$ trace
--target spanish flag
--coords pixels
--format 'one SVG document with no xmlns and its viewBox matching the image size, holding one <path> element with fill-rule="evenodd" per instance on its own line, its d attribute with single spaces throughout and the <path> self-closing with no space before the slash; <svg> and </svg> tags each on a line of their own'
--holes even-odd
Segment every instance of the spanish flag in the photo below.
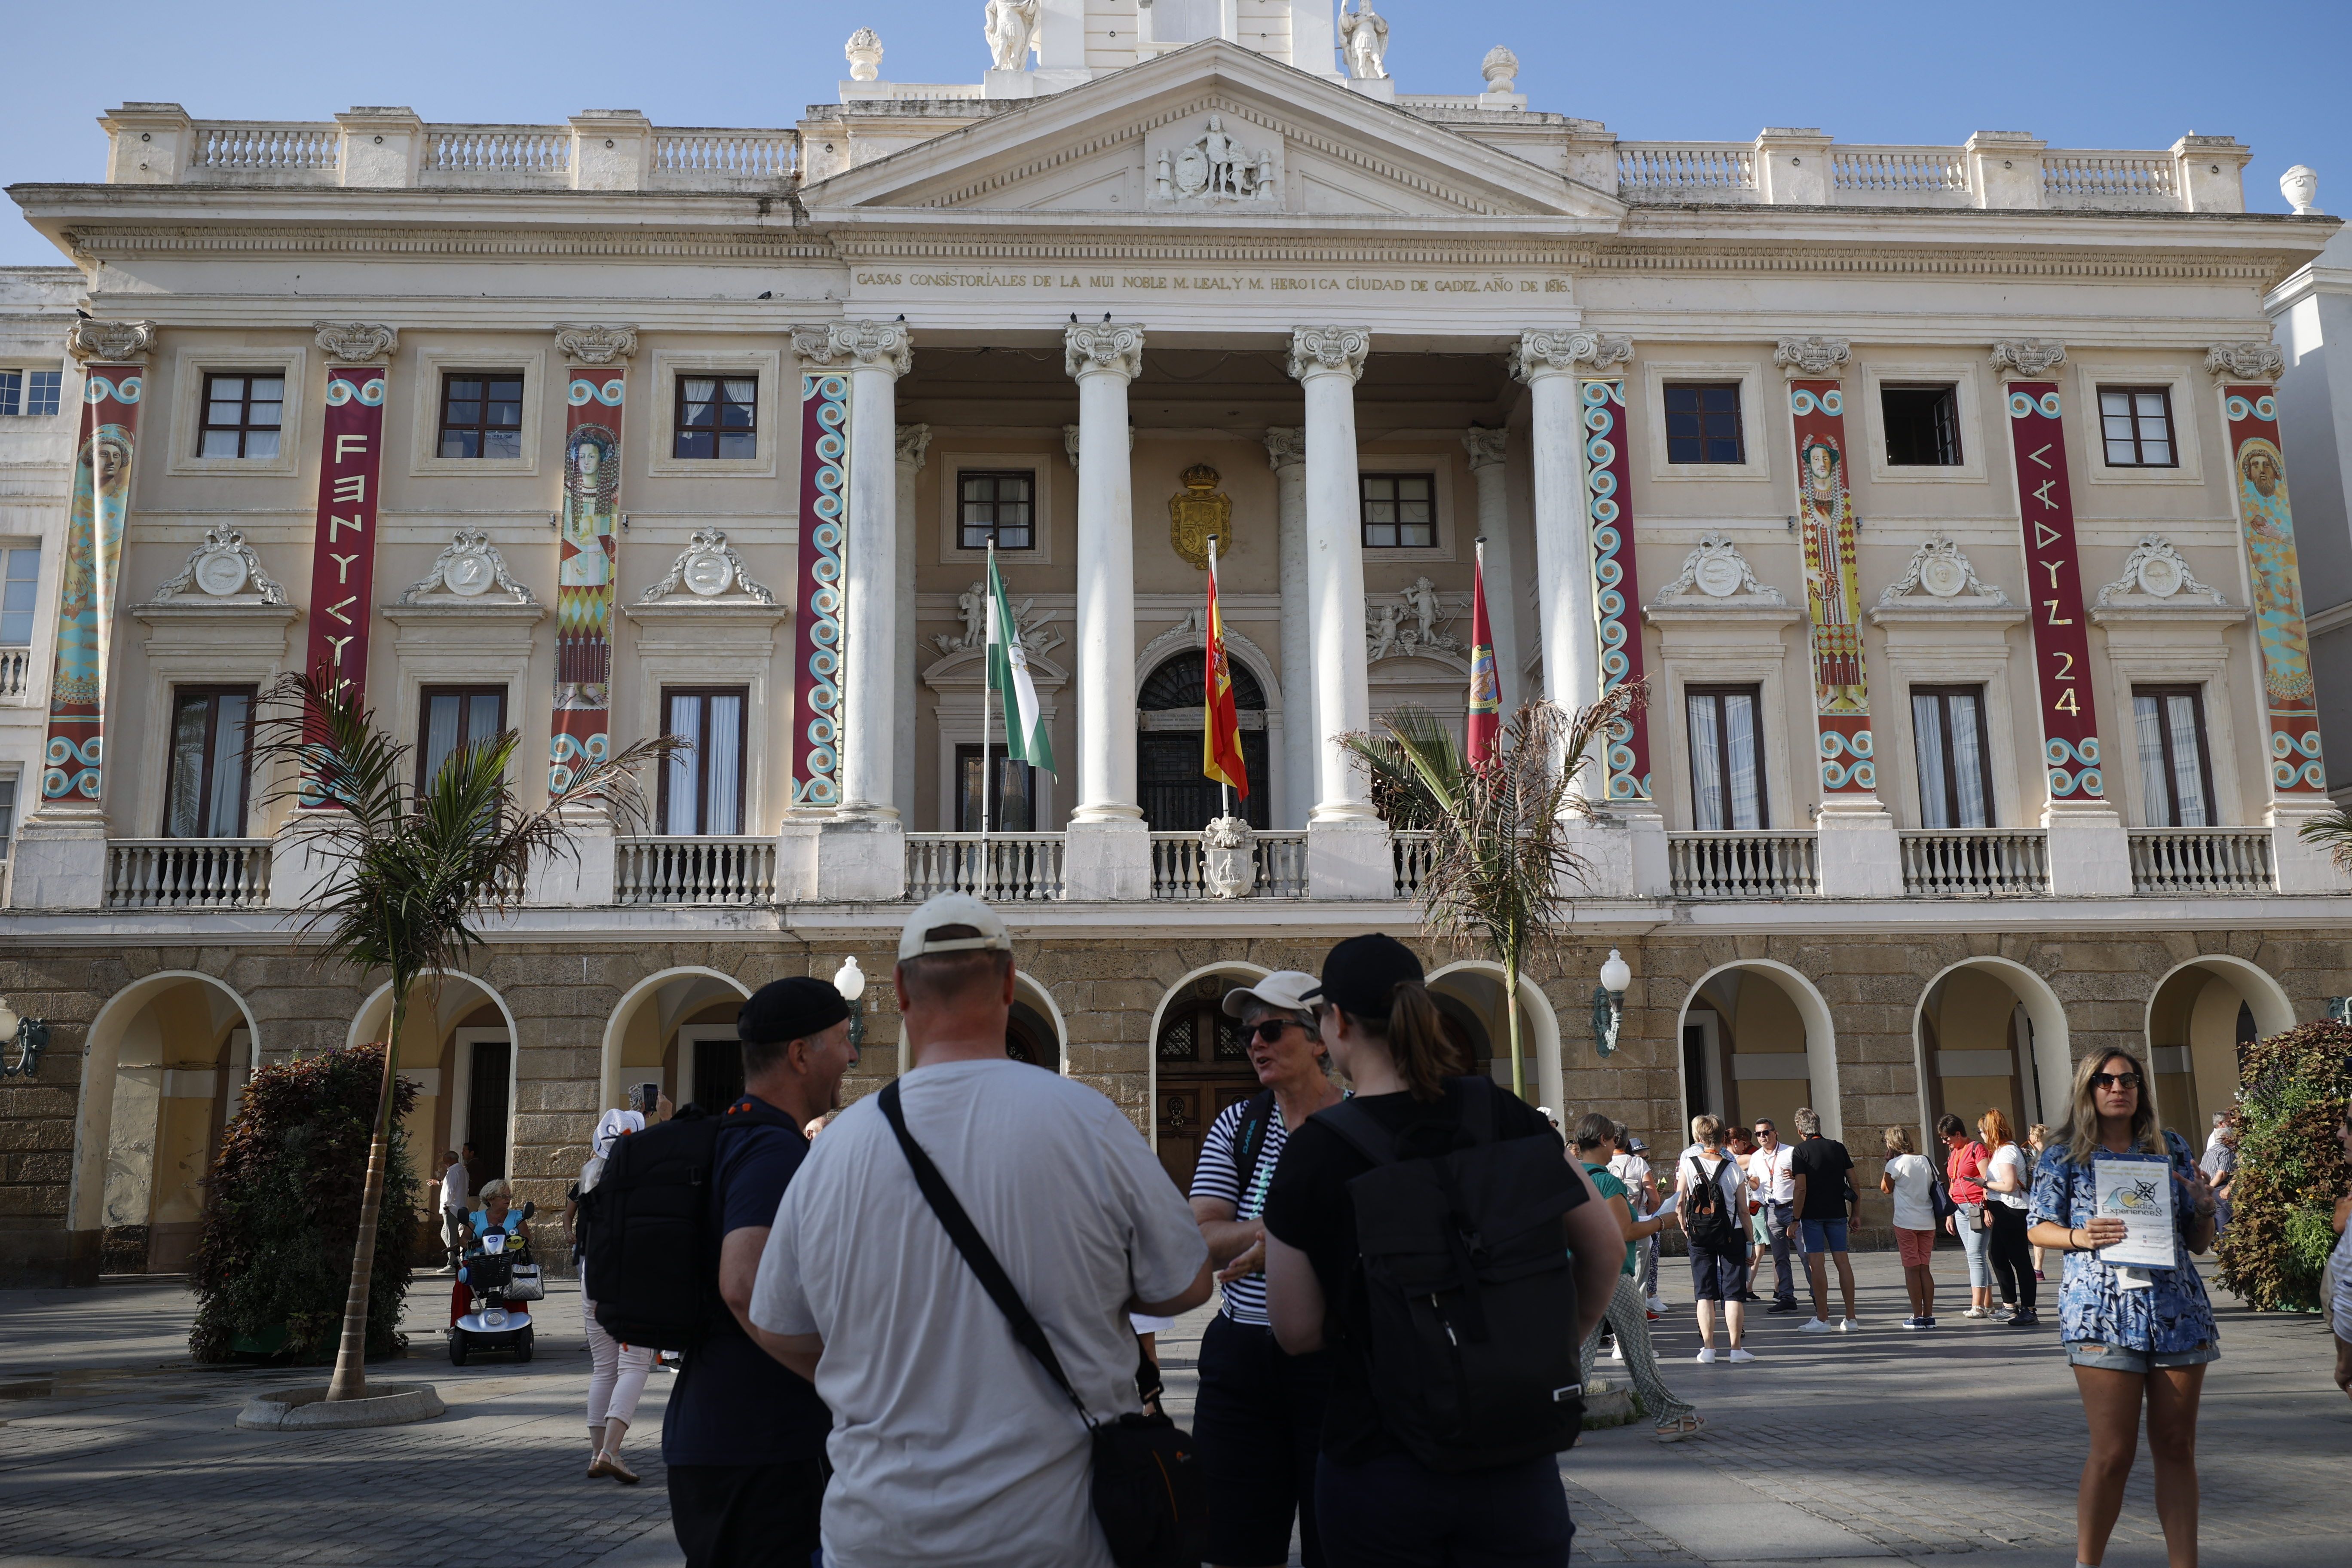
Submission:
<svg viewBox="0 0 2352 1568">
<path fill-rule="evenodd" d="M 1471 677 L 1467 706 L 1467 731 L 1468 761 L 1473 767 L 1483 767 L 1494 759 L 1500 723 L 1500 705 L 1498 674 L 1484 587 L 1483 539 L 1476 545 L 1472 619 Z"/>
<path fill-rule="evenodd" d="M 1227 658 L 1218 599 L 1215 538 L 1208 541 L 1209 558 L 1205 625 L 1205 669 L 1203 752 L 1203 773 L 1232 787 L 1242 800 L 1249 796 L 1249 782 L 1243 753 L 1239 720 Z"/>
</svg>

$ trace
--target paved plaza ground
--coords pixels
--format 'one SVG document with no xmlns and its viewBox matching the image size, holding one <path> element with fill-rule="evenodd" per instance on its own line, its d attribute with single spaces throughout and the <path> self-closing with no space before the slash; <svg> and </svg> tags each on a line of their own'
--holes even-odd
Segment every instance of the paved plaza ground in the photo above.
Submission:
<svg viewBox="0 0 2352 1568">
<path fill-rule="evenodd" d="M 681 1560 L 668 1531 L 657 1435 L 670 1379 L 656 1375 L 628 1447 L 646 1483 L 631 1489 L 583 1479 L 585 1375 L 576 1293 L 555 1287 L 532 1364 L 448 1366 L 434 1330 L 446 1317 L 446 1284 L 426 1277 L 411 1299 L 415 1353 L 371 1373 L 383 1381 L 430 1380 L 450 1408 L 441 1419 L 395 1429 L 307 1435 L 237 1431 L 236 1410 L 257 1387 L 323 1381 L 322 1373 L 198 1370 L 184 1354 L 190 1298 L 172 1281 L 0 1293 L 0 1568 L 91 1561 L 417 1568 L 668 1568 Z M 1803 1336 L 1792 1318 L 1757 1317 L 1751 1365 L 1700 1365 L 1684 1268 L 1666 1259 L 1666 1375 L 1710 1422 L 1706 1438 L 1662 1448 L 1639 1426 L 1591 1434 L 1562 1460 L 1583 1563 L 1891 1564 L 1974 1552 L 1999 1568 L 2062 1568 L 2072 1563 L 2074 1487 L 2084 1447 L 2083 1419 L 2053 1333 L 1969 1323 L 1948 1311 L 1932 1334 L 1904 1333 L 1900 1279 L 1891 1254 L 1858 1257 L 1864 1328 L 1855 1336 Z M 2251 1314 L 2222 1298 L 2223 1359 L 2209 1375 L 2200 1435 L 2206 1563 L 2316 1568 L 2352 1565 L 2352 1405 L 2329 1381 L 2330 1339 L 2315 1318 Z M 2143 1568 L 2164 1562 L 2143 1456 L 2107 1563 Z M 1176 1415 L 1189 1415 L 1201 1311 L 1161 1340 Z M 1937 1255 L 1945 1302 L 1966 1304 L 1958 1254 Z"/>
</svg>

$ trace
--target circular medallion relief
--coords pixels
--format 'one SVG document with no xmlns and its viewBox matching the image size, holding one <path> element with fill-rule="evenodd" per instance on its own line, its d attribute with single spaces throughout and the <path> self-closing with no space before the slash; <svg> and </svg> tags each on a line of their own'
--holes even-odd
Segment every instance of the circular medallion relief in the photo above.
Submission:
<svg viewBox="0 0 2352 1568">
<path fill-rule="evenodd" d="M 2156 597 L 2168 598 L 2182 586 L 2182 572 L 2179 563 L 2171 558 L 2163 556 L 2151 556 L 2140 561 L 2136 574 L 2138 584 L 2143 591 Z"/>
<path fill-rule="evenodd" d="M 495 581 L 495 571 L 487 554 L 478 551 L 467 551 L 452 555 L 443 564 L 442 576 L 445 585 L 452 594 L 468 597 L 477 596 L 487 591 Z"/>
<path fill-rule="evenodd" d="M 682 571 L 683 581 L 691 592 L 701 597 L 713 597 L 726 591 L 732 581 L 734 574 L 733 565 L 727 556 L 714 549 L 696 552 L 685 562 Z"/>
<path fill-rule="evenodd" d="M 224 551 L 205 555 L 194 566 L 194 580 L 198 587 L 208 595 L 221 597 L 234 595 L 245 587 L 248 577 L 247 568 L 240 557 L 233 552 Z"/>
<path fill-rule="evenodd" d="M 1923 563 L 1920 573 L 1920 584 L 1929 595 L 1940 598 L 1949 598 L 1959 595 L 1966 586 L 1968 574 L 1966 568 L 1958 561 L 1948 556 L 1935 556 Z"/>
<path fill-rule="evenodd" d="M 1713 555 L 1701 561 L 1694 570 L 1694 583 L 1706 594 L 1717 598 L 1727 597 L 1737 593 L 1741 586 L 1744 574 L 1738 561 L 1727 555 Z"/>
</svg>

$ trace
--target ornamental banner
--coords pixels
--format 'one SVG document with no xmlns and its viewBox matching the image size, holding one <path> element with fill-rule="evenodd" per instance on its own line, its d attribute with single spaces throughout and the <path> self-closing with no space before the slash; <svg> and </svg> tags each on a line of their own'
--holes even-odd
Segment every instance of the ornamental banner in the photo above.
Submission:
<svg viewBox="0 0 2352 1568">
<path fill-rule="evenodd" d="M 610 678 L 615 589 L 617 501 L 625 372 L 618 368 L 573 366 L 568 371 L 568 405 L 556 612 L 556 681 L 551 751 L 550 793 L 568 789 L 580 768 L 602 763 L 610 753 Z"/>
<path fill-rule="evenodd" d="M 101 796 L 104 710 L 124 525 L 136 443 L 139 405 L 143 391 L 143 366 L 91 363 L 87 369 L 67 522 L 41 789 L 44 803 L 75 797 L 95 804 Z"/>
<path fill-rule="evenodd" d="M 1790 395 L 1798 461 L 1798 521 L 1802 544 L 1822 790 L 1828 795 L 1874 795 L 1875 767 L 1864 658 L 1853 510 L 1851 504 L 1840 384 L 1831 380 L 1792 380 Z"/>
<path fill-rule="evenodd" d="M 793 805 L 812 810 L 830 810 L 839 805 L 839 732 L 847 422 L 849 384 L 845 374 L 804 374 L 802 379 L 802 442 L 792 701 L 787 728 Z"/>
<path fill-rule="evenodd" d="M 2262 384 L 2225 385 L 2221 390 L 2234 468 L 2238 513 L 2249 563 L 2268 710 L 2273 784 L 2278 793 L 2326 794 L 2313 674 L 2300 592 L 2298 565 L 2273 388 Z"/>
<path fill-rule="evenodd" d="M 1580 400 L 1585 429 L 1584 467 L 1602 694 L 1643 677 L 1644 665 L 1637 607 L 1640 601 L 1631 530 L 1631 463 L 1623 381 L 1614 378 L 1580 381 Z M 1644 708 L 1636 707 L 1612 725 L 1606 752 L 1607 798 L 1612 801 L 1647 801 L 1653 796 Z"/>
<path fill-rule="evenodd" d="M 305 668 L 340 686 L 356 705 L 363 700 L 367 664 L 383 408 L 388 382 L 384 366 L 331 366 L 326 383 Z"/>
<path fill-rule="evenodd" d="M 2095 703 L 2087 673 L 2088 656 L 2086 622 L 2072 511 L 2059 389 L 2044 383 L 2011 383 L 2004 391 L 2011 434 L 2028 575 L 2027 584 L 2051 800 L 2102 801 L 2104 795 Z"/>
</svg>

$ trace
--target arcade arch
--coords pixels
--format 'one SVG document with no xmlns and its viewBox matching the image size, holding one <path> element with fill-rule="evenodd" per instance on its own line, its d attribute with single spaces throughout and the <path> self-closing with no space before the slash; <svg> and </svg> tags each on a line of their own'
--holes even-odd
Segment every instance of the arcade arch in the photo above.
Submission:
<svg viewBox="0 0 2352 1568">
<path fill-rule="evenodd" d="M 1985 955 L 1948 966 L 1924 988 L 1915 1014 L 1915 1049 L 1920 1096 L 1922 1149 L 1934 1149 L 1933 1126 L 1945 1114 L 1956 1115 L 1973 1131 L 1987 1109 L 2000 1108 L 2021 1142 L 2035 1122 L 2054 1125 L 2065 1118 L 2073 1063 L 2064 1006 L 2040 974 L 2012 960 Z"/>
<path fill-rule="evenodd" d="M 1457 1039 L 1469 1047 L 1478 1070 L 1507 1086 L 1510 1082 L 1508 1022 L 1505 1002 L 1506 973 L 1502 966 L 1487 961 L 1462 960 L 1430 973 L 1427 984 L 1440 1013 Z M 1552 1005 L 1534 981 L 1522 973 L 1519 983 L 1523 1068 L 1541 1104 L 1565 1118 L 1562 1042 L 1558 1019 Z"/>
<path fill-rule="evenodd" d="M 445 971 L 421 977 L 410 1004 L 396 1058 L 401 1075 L 418 1083 L 419 1095 L 403 1124 L 418 1171 L 437 1173 L 439 1152 L 474 1144 L 478 1158 L 468 1173 L 471 1190 L 509 1173 L 513 1137 L 518 1028 L 504 998 L 485 983 L 463 972 Z M 347 1036 L 347 1045 L 381 1040 L 390 1034 L 393 989 L 388 982 L 375 989 L 358 1010 Z"/>
<path fill-rule="evenodd" d="M 741 1051 L 735 1026 L 737 1015 L 751 990 L 731 975 L 703 966 L 680 966 L 649 975 L 625 991 L 608 1020 L 601 1049 L 599 1110 L 622 1106 L 636 1085 L 651 1082 L 677 1106 L 695 1103 L 715 1111 L 741 1094 Z"/>
<path fill-rule="evenodd" d="M 176 1272 L 184 1268 L 202 1228 L 206 1174 L 219 1148 L 220 1135 L 255 1065 L 258 1032 L 246 1000 L 223 982 L 197 972 L 170 971 L 146 976 L 108 999 L 87 1033 L 68 1206 L 70 1229 L 98 1233 L 99 1268 L 101 1273 Z"/>
<path fill-rule="evenodd" d="M 1150 1086 L 1151 1139 L 1161 1163 L 1181 1191 L 1187 1191 L 1208 1126 L 1223 1108 L 1255 1092 L 1258 1086 L 1237 1021 L 1225 1017 L 1221 1009 L 1223 994 L 1235 985 L 1249 985 L 1272 972 L 1247 963 L 1227 963 L 1197 968 L 1181 978 L 1165 992 L 1152 1017 Z"/>
<path fill-rule="evenodd" d="M 1735 1122 L 1769 1117 L 1790 1137 L 1794 1110 L 1808 1105 L 1819 1111 L 1825 1137 L 1843 1137 L 1833 1026 L 1827 1005 L 1812 984 L 1796 969 L 1772 960 L 1751 959 L 1720 965 L 1701 976 L 1684 1004 L 1678 1025 L 1685 1121 L 1672 1146 L 1687 1142 L 1688 1120 L 1708 1110 Z"/>
<path fill-rule="evenodd" d="M 2240 1050 L 2244 1045 L 2294 1026 L 2294 1008 L 2277 982 L 2254 964 L 2230 955 L 2200 955 L 2176 967 L 2160 981 L 2149 999 L 2146 1024 L 2148 1063 L 2159 1120 L 2187 1138 L 2192 1149 L 2202 1149 L 2214 1114 L 2229 1110 L 2239 1088 Z"/>
</svg>

